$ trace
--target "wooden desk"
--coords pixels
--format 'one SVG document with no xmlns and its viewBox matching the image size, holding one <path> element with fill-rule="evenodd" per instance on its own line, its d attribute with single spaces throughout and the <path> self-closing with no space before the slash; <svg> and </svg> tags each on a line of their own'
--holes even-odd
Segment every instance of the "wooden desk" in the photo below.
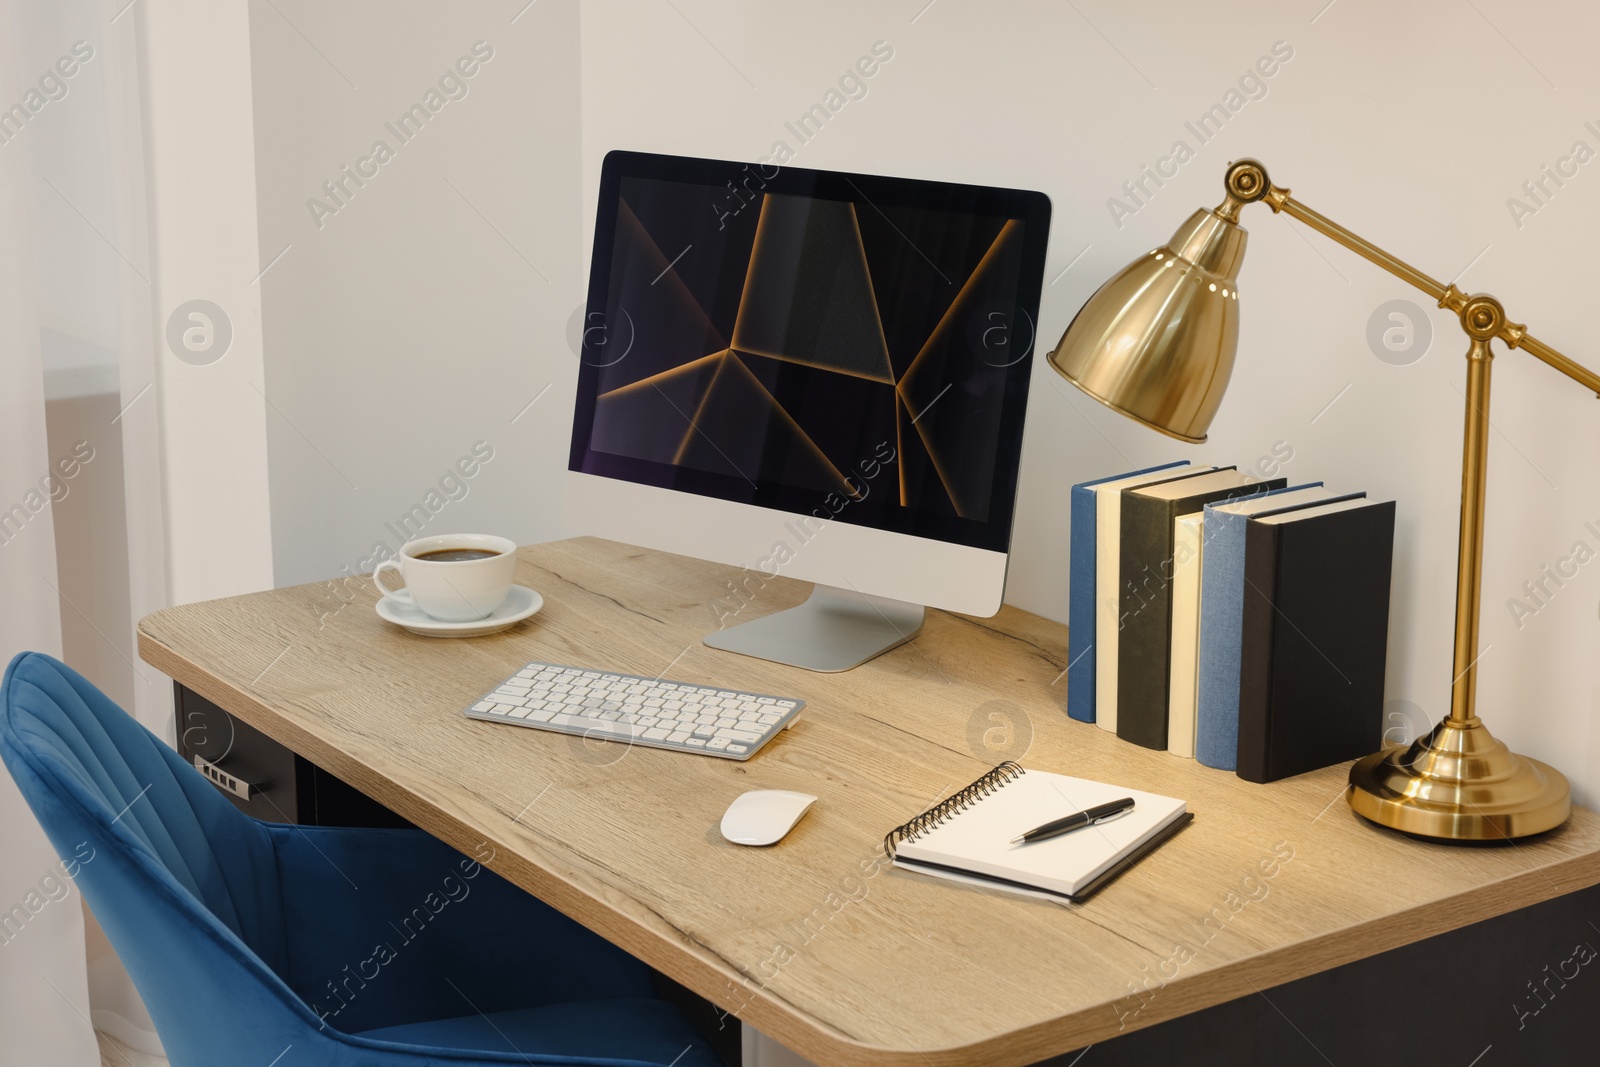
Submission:
<svg viewBox="0 0 1600 1067">
<path fill-rule="evenodd" d="M 596 540 L 580 539 L 522 549 L 518 580 L 544 593 L 543 613 L 508 633 L 464 642 L 416 638 L 377 619 L 368 587 L 341 611 L 329 585 L 304 586 L 164 610 L 140 623 L 140 655 L 174 678 L 468 854 L 493 849 L 491 868 L 808 1058 L 825 1065 L 1021 1065 L 1600 882 L 1600 817 L 1581 808 L 1563 829 L 1513 847 L 1468 849 L 1415 842 L 1363 824 L 1343 802 L 1344 765 L 1261 787 L 1179 758 L 1138 748 L 1063 714 L 1066 628 L 1012 608 L 987 621 L 932 611 L 919 639 L 847 674 L 820 675 L 707 649 L 698 639 L 716 623 L 711 600 L 732 604 L 733 569 Z M 1086 905 L 1062 907 L 949 884 L 889 868 L 880 851 L 884 832 L 1018 751 L 1031 731 L 1025 764 L 1188 798 L 1196 823 Z M 799 724 L 747 764 L 603 743 L 465 719 L 460 709 L 530 658 L 801 696 L 810 702 Z M 755 850 L 724 843 L 716 827 L 730 800 L 750 788 L 800 789 L 821 800 L 780 846 Z M 806 587 L 745 572 L 750 617 L 800 601 Z"/>
</svg>

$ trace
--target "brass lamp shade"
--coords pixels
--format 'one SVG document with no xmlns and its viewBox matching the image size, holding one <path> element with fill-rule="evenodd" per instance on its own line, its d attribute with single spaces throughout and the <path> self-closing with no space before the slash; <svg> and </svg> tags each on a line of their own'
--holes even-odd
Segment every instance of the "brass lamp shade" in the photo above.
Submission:
<svg viewBox="0 0 1600 1067">
<path fill-rule="evenodd" d="M 1236 281 L 1246 247 L 1246 230 L 1211 210 L 1197 210 L 1165 245 L 1136 260 L 1103 285 L 1081 309 L 1048 359 L 1058 372 L 1093 398 L 1154 429 L 1189 443 L 1202 443 L 1229 381 L 1235 358 L 1238 334 L 1238 296 Z"/>
</svg>

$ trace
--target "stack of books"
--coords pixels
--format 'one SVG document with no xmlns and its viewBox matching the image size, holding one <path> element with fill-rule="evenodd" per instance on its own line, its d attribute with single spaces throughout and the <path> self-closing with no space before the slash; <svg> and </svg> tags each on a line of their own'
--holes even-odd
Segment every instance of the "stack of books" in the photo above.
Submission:
<svg viewBox="0 0 1600 1067">
<path fill-rule="evenodd" d="M 1381 742 L 1395 503 L 1370 501 L 1363 492 L 1335 494 L 1319 482 L 1291 486 L 1282 478 L 1180 462 L 1074 485 L 1071 495 L 1068 714 L 1145 747 L 1166 750 L 1257 782 L 1271 781 L 1371 753 Z"/>
</svg>

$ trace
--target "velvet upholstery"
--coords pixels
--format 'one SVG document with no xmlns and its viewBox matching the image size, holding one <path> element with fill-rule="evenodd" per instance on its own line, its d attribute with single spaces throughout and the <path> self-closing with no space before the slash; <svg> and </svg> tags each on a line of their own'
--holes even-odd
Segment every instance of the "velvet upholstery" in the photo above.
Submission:
<svg viewBox="0 0 1600 1067">
<path fill-rule="evenodd" d="M 491 854 L 465 857 L 420 831 L 303 827 L 259 822 L 239 812 L 213 785 L 73 670 L 43 654 L 23 653 L 13 660 L 0 687 L 0 755 L 138 986 L 174 1067 L 256 1064 L 278 1067 L 420 1067 L 490 1063 L 714 1067 L 720 1062 L 677 1010 L 655 997 L 645 965 L 480 866 Z"/>
</svg>

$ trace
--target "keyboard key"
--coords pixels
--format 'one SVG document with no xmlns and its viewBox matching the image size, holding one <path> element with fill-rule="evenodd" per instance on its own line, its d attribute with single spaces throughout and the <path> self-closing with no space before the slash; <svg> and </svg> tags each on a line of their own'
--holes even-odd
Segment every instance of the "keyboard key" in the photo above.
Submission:
<svg viewBox="0 0 1600 1067">
<path fill-rule="evenodd" d="M 706 747 L 710 750 L 719 750 L 727 748 L 729 741 L 725 738 L 718 737 L 710 740 L 706 743 Z"/>
<path fill-rule="evenodd" d="M 726 751 L 737 754 L 742 754 L 750 750 L 745 745 L 729 743 L 726 747 Z"/>
<path fill-rule="evenodd" d="M 718 730 L 716 737 L 724 740 L 749 743 L 759 741 L 762 735 L 761 733 L 729 729 Z"/>
<path fill-rule="evenodd" d="M 652 727 L 644 730 L 642 737 L 649 740 L 661 740 L 666 739 L 669 735 L 669 730 L 658 727 Z"/>
</svg>

